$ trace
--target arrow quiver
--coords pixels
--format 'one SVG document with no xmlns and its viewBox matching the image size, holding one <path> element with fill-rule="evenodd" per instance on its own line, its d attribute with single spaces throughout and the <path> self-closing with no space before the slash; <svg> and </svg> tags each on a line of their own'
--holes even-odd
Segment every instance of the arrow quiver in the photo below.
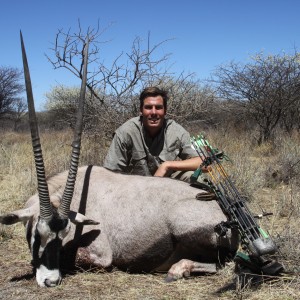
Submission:
<svg viewBox="0 0 300 300">
<path fill-rule="evenodd" d="M 283 266 L 279 263 L 275 261 L 267 259 L 263 256 L 275 254 L 278 250 L 274 242 L 268 234 L 261 228 L 256 220 L 258 216 L 254 216 L 248 208 L 245 200 L 241 195 L 231 179 L 227 174 L 222 164 L 223 159 L 229 159 L 224 154 L 211 146 L 202 134 L 191 138 L 192 145 L 203 161 L 199 168 L 195 171 L 190 180 L 195 183 L 198 177 L 202 173 L 201 169 L 205 167 L 208 170 L 209 178 L 206 183 L 214 194 L 217 201 L 226 216 L 228 220 L 217 225 L 215 228 L 216 233 L 221 236 L 224 236 L 229 228 L 237 228 L 240 236 L 242 249 L 247 253 L 237 252 L 235 260 L 238 264 L 245 266 L 255 273 L 262 273 L 268 275 L 273 275 L 277 274 L 283 270 Z M 269 215 L 266 213 L 261 216 Z"/>
</svg>

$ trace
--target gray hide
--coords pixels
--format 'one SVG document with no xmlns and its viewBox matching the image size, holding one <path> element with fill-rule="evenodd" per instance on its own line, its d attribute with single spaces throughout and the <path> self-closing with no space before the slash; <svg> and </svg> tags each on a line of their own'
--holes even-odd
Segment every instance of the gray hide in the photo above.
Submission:
<svg viewBox="0 0 300 300">
<path fill-rule="evenodd" d="M 113 173 L 101 167 L 93 166 L 90 177 L 85 180 L 90 184 L 87 192 L 84 187 L 84 193 L 88 192 L 86 204 L 85 199 L 81 199 L 84 179 L 87 167 L 79 167 L 74 194 L 70 211 L 83 213 L 88 218 L 99 222 L 99 225 L 77 226 L 77 233 L 75 233 L 76 227 L 73 223 L 70 232 L 63 242 L 65 246 L 74 247 L 74 234 L 76 234 L 78 252 L 77 260 L 82 263 L 106 267 L 115 266 L 130 271 L 149 271 L 160 268 L 167 269 L 175 262 L 182 258 L 192 259 L 203 262 L 218 262 L 222 254 L 236 251 L 238 244 L 237 234 L 231 235 L 230 230 L 225 238 L 218 237 L 214 230 L 215 225 L 227 219 L 215 201 L 200 201 L 195 199 L 196 195 L 203 190 L 191 187 L 187 183 L 168 178 L 146 177 Z M 61 198 L 67 176 L 66 172 L 55 176 L 48 181 L 51 203 Z M 28 200 L 27 207 L 37 202 L 37 194 Z M 86 208 L 79 209 L 80 202 Z"/>
</svg>

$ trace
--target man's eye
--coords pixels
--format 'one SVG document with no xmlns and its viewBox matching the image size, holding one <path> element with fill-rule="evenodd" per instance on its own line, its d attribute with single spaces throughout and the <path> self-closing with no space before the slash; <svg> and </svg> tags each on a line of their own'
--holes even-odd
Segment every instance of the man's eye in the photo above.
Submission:
<svg viewBox="0 0 300 300">
<path fill-rule="evenodd" d="M 163 106 L 159 105 L 161 106 L 146 106 L 148 105 L 144 106 L 144 109 L 147 110 L 152 110 L 154 107 L 156 110 L 160 110 L 163 109 Z"/>
</svg>

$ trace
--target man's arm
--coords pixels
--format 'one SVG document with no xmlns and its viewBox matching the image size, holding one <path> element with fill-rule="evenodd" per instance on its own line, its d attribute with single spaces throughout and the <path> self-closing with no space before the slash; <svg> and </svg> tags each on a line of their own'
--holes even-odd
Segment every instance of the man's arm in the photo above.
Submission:
<svg viewBox="0 0 300 300">
<path fill-rule="evenodd" d="M 103 165 L 104 167 L 113 171 L 125 171 L 127 166 L 128 166 L 128 152 L 125 144 L 122 140 L 118 133 L 116 133 L 113 139 L 105 159 Z"/>
<path fill-rule="evenodd" d="M 173 161 L 166 161 L 161 164 L 155 173 L 154 176 L 163 177 L 166 175 L 169 170 L 174 171 L 194 171 L 199 167 L 203 160 L 199 157 L 194 157 L 185 160 Z"/>
</svg>

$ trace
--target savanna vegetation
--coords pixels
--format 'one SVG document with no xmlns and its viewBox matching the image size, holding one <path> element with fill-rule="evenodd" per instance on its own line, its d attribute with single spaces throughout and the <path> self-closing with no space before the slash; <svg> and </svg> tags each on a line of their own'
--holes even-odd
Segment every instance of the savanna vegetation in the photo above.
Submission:
<svg viewBox="0 0 300 300">
<path fill-rule="evenodd" d="M 296 132 L 290 137 L 278 132 L 275 141 L 258 145 L 251 136 L 231 130 L 224 133 L 214 129 L 204 131 L 213 144 L 225 150 L 232 162 L 226 162 L 226 169 L 233 177 L 240 190 L 247 197 L 249 205 L 254 213 L 259 213 L 263 210 L 274 214 L 260 221 L 264 229 L 269 231 L 280 248 L 278 259 L 285 265 L 287 272 L 282 277 L 262 278 L 260 284 L 255 281 L 242 287 L 236 280 L 233 263 L 229 262 L 227 266 L 215 275 L 194 277 L 169 284 L 164 282 L 164 274 L 129 274 L 116 270 L 109 272 L 101 270 L 80 271 L 66 276 L 61 286 L 53 289 L 40 289 L 32 276 L 29 252 L 24 234 L 24 227 L 20 224 L 0 227 L 1 283 L 1 297 L 9 299 L 13 296 L 16 299 L 46 299 L 59 297 L 65 299 L 138 299 L 289 299 L 296 299 L 300 296 L 299 287 L 300 239 L 299 219 L 300 215 L 300 189 L 299 185 L 300 173 L 299 157 L 300 149 L 300 135 Z M 36 191 L 36 177 L 29 133 L 1 132 L 0 153 L 0 212 L 5 212 L 22 207 L 27 198 Z M 68 168 L 72 137 L 71 130 L 45 131 L 41 133 L 41 139 L 47 174 L 50 176 Z M 84 134 L 81 160 L 81 164 L 101 164 L 108 146 L 100 138 Z M 190 129 L 194 134 L 204 130 L 198 126 L 194 126 Z"/>
<path fill-rule="evenodd" d="M 203 132 L 213 145 L 225 151 L 232 161 L 224 162 L 227 171 L 233 179 L 254 213 L 269 212 L 274 214 L 261 220 L 263 228 L 268 230 L 280 248 L 277 259 L 284 264 L 286 272 L 283 276 L 271 278 L 261 277 L 242 285 L 236 276 L 232 261 L 215 275 L 195 277 L 167 284 L 163 274 L 128 274 L 115 270 L 108 272 L 101 270 L 78 271 L 65 277 L 61 286 L 53 289 L 40 289 L 32 276 L 29 251 L 24 236 L 24 227 L 19 224 L 7 227 L 0 226 L 0 265 L 1 299 L 47 299 L 51 298 L 76 299 L 263 299 L 298 299 L 300 295 L 299 287 L 300 239 L 299 219 L 300 213 L 300 134 L 299 130 L 300 102 L 300 65 L 297 51 L 292 55 L 270 55 L 256 54 L 246 65 L 234 62 L 218 67 L 210 80 L 201 83 L 193 74 L 174 75 L 167 66 L 169 55 L 156 56 L 161 43 L 151 46 L 149 35 L 145 46 L 140 38 L 135 39 L 124 63 L 123 55 L 118 56 L 110 66 L 104 65 L 99 57 L 99 29 L 89 31 L 85 35 L 81 29 L 75 35 L 59 30 L 51 53 L 48 57 L 54 68 L 66 68 L 81 79 L 81 53 L 88 35 L 90 39 L 90 62 L 93 72 L 89 73 L 87 100 L 85 111 L 84 130 L 80 165 L 92 164 L 101 165 L 111 140 L 113 131 L 128 118 L 138 115 L 139 109 L 138 95 L 142 88 L 149 85 L 158 85 L 169 90 L 168 117 L 174 118 L 182 124 L 194 135 Z M 22 75 L 17 69 L 1 67 L 0 75 L 0 213 L 21 208 L 28 197 L 36 192 L 36 176 L 24 102 L 20 96 L 24 87 L 18 83 Z M 38 114 L 46 170 L 48 177 L 69 168 L 73 130 L 79 88 L 66 86 L 55 86 L 46 95 L 47 100 L 44 111 Z M 1 76 L 2 72 L 8 75 L 12 72 L 15 77 Z"/>
</svg>

